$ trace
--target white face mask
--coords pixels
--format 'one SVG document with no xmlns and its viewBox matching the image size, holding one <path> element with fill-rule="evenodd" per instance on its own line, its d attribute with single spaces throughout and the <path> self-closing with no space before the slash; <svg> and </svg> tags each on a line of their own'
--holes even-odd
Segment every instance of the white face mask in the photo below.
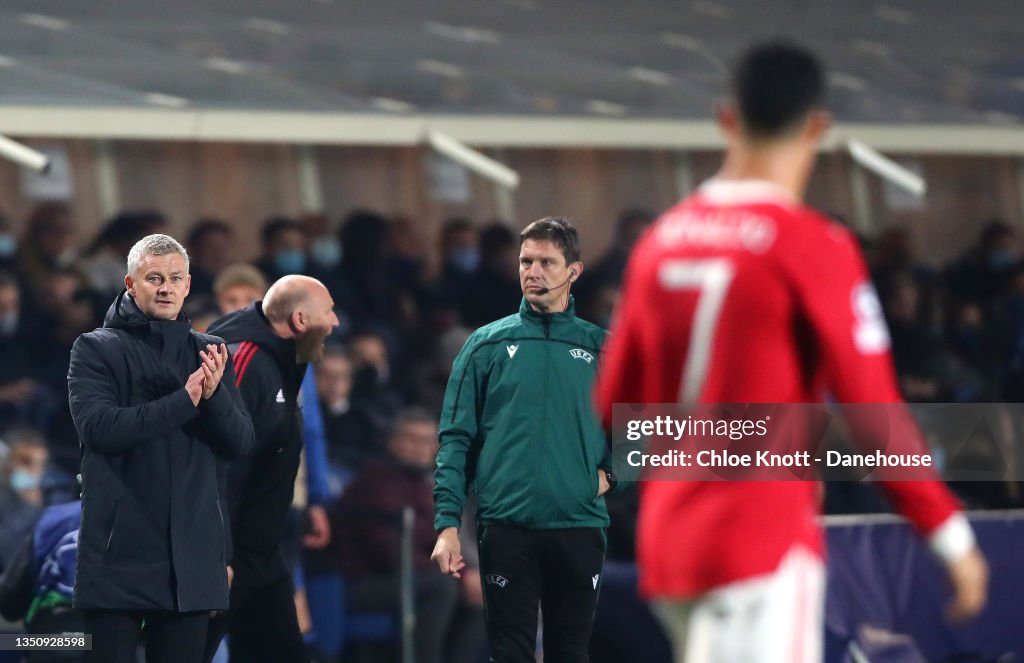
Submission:
<svg viewBox="0 0 1024 663">
<path fill-rule="evenodd" d="M 17 241 L 14 236 L 6 234 L 0 234 L 0 259 L 7 259 L 11 258 L 15 255 L 17 248 Z"/>
<path fill-rule="evenodd" d="M 350 400 L 346 398 L 327 405 L 327 408 L 330 414 L 334 416 L 339 416 L 345 414 L 350 408 Z"/>
<path fill-rule="evenodd" d="M 313 241 L 310 252 L 312 258 L 319 266 L 328 268 L 337 266 L 342 261 L 342 247 L 337 237 L 330 235 L 324 235 Z"/>
<path fill-rule="evenodd" d="M 41 485 L 41 476 L 24 471 L 20 469 L 11 470 L 9 481 L 10 488 L 17 492 L 36 489 Z"/>
</svg>

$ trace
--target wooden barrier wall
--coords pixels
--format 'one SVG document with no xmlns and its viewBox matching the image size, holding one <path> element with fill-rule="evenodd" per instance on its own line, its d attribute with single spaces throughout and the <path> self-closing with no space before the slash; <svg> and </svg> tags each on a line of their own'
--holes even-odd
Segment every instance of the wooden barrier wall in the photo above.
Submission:
<svg viewBox="0 0 1024 663">
<path fill-rule="evenodd" d="M 238 228 L 237 259 L 252 258 L 258 251 L 259 228 L 265 218 L 276 214 L 295 215 L 305 210 L 299 172 L 300 150 L 290 145 L 117 141 L 108 143 L 115 200 L 121 208 L 158 208 L 170 216 L 173 232 L 183 235 L 194 220 L 202 215 L 223 218 Z M 521 174 L 521 187 L 512 198 L 516 228 L 549 213 L 570 217 L 581 229 L 585 259 L 595 260 L 609 244 L 617 211 L 633 205 L 661 211 L 675 202 L 689 183 L 695 184 L 712 175 L 719 165 L 719 152 L 694 152 L 683 155 L 666 151 L 571 149 L 518 149 L 492 153 Z M 918 204 L 888 192 L 876 177 L 865 176 L 867 215 L 875 231 L 891 226 L 908 225 L 922 258 L 937 265 L 949 260 L 972 242 L 984 221 L 996 216 L 1020 227 L 1023 222 L 1020 161 L 1010 157 L 898 156 L 919 168 L 930 186 L 926 198 Z M 394 148 L 322 146 L 312 149 L 323 210 L 335 221 L 354 208 L 370 208 L 389 214 L 404 214 L 415 221 L 432 250 L 437 250 L 436 233 L 443 219 L 452 215 L 465 215 L 481 223 L 497 218 L 501 205 L 491 184 L 471 174 L 469 200 L 458 204 L 433 201 L 427 176 L 427 151 L 417 147 Z M 72 203 L 78 215 L 78 243 L 83 244 L 101 227 L 110 210 L 104 209 L 104 186 L 109 200 L 110 177 L 104 185 L 97 163 L 101 145 L 92 141 L 25 141 L 34 145 L 61 145 L 68 154 L 74 189 Z M 856 219 L 858 207 L 852 183 L 852 164 L 845 155 L 827 154 L 820 158 L 808 192 L 809 202 L 820 209 Z M 23 191 L 21 172 L 11 163 L 0 163 L 0 209 L 18 229 L 32 204 Z"/>
</svg>

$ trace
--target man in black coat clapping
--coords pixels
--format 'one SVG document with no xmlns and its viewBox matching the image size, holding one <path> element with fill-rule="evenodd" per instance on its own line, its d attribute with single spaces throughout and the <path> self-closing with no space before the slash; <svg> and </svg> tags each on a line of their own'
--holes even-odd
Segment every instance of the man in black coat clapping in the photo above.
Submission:
<svg viewBox="0 0 1024 663">
<path fill-rule="evenodd" d="M 139 636 L 145 633 L 147 661 L 185 663 L 201 660 L 210 611 L 228 608 L 227 546 L 231 544 L 217 488 L 216 461 L 249 452 L 255 442 L 252 423 L 238 392 L 227 350 L 220 338 L 194 332 L 180 311 L 190 286 L 187 251 L 175 240 L 165 235 L 150 235 L 137 242 L 129 252 L 125 288 L 108 310 L 103 327 L 78 337 L 72 350 L 68 379 L 70 409 L 82 446 L 83 512 L 74 605 L 83 612 L 87 632 L 93 635 L 92 660 L 107 663 L 133 662 Z"/>
</svg>

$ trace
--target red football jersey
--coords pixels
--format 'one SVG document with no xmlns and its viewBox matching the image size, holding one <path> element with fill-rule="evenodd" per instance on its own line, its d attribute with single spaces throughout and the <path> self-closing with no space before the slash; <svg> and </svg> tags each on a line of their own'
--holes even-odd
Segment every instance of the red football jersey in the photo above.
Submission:
<svg viewBox="0 0 1024 663">
<path fill-rule="evenodd" d="M 852 233 L 805 207 L 783 188 L 769 182 L 712 180 L 660 217 L 634 248 L 627 271 L 619 310 L 603 355 L 596 390 L 599 410 L 609 426 L 613 403 L 815 403 L 827 392 L 838 403 L 901 403 L 889 350 L 889 337 L 881 309 Z M 638 534 L 638 558 L 644 595 L 682 599 L 735 580 L 773 571 L 792 544 L 801 543 L 820 553 L 823 543 L 817 520 L 820 499 L 817 481 L 755 481 L 677 482 L 653 481 L 642 484 Z M 957 501 L 938 480 L 882 483 L 891 501 L 925 535 L 958 511 Z M 900 442 L 912 449 L 926 449 L 915 426 L 913 440 Z"/>
</svg>

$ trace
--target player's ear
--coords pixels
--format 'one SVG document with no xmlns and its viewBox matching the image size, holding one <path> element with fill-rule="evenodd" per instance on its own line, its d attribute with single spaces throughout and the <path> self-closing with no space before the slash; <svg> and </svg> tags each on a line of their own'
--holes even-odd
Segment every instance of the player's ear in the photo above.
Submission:
<svg viewBox="0 0 1024 663">
<path fill-rule="evenodd" d="M 584 265 L 580 260 L 571 264 L 569 268 L 571 282 L 576 282 L 584 271 Z"/>
<path fill-rule="evenodd" d="M 722 99 L 715 104 L 715 112 L 718 124 L 723 133 L 730 139 L 738 135 L 740 128 L 739 118 L 734 105 L 731 101 Z"/>
<path fill-rule="evenodd" d="M 811 111 L 806 124 L 804 132 L 805 139 L 815 143 L 820 142 L 832 124 L 831 116 L 827 111 L 820 109 L 816 109 Z"/>
</svg>

